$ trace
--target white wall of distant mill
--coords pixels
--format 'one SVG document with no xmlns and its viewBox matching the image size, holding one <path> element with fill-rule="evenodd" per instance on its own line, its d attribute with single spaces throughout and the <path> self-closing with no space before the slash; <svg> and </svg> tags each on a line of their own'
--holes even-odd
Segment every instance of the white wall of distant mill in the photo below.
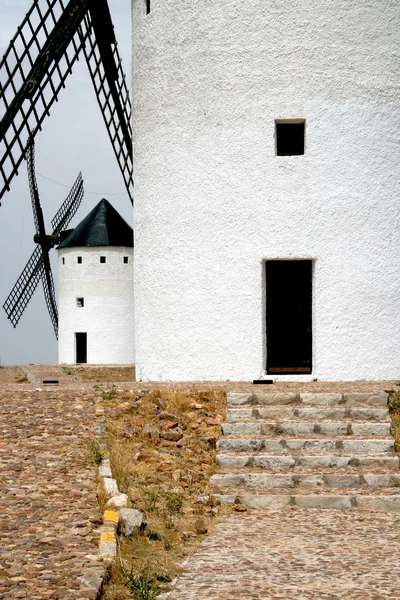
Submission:
<svg viewBox="0 0 400 600">
<path fill-rule="evenodd" d="M 264 263 L 271 259 L 313 259 L 313 377 L 328 380 L 400 378 L 400 114 L 399 57 L 400 3 L 396 0 L 270 0 L 218 0 L 152 0 L 150 14 L 146 17 L 144 0 L 133 0 L 133 78 L 135 213 L 135 317 L 137 377 L 146 380 L 252 380 L 264 372 L 266 360 Z M 305 154 L 301 156 L 276 156 L 275 119 L 302 119 L 306 120 Z"/>
<path fill-rule="evenodd" d="M 75 332 L 87 332 L 87 362 L 91 364 L 134 364 L 133 305 L 133 247 L 94 246 L 86 247 L 60 248 L 58 252 L 59 344 L 59 363 L 76 363 Z M 77 298 L 83 298 L 84 307 L 77 306 Z M 100 257 L 105 257 L 105 263 L 100 263 Z M 78 264 L 78 257 L 83 261 Z"/>
</svg>

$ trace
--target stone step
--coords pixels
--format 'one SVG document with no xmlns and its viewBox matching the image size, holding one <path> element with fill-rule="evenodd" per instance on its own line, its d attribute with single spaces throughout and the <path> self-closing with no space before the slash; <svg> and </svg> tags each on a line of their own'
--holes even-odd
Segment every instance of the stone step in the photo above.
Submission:
<svg viewBox="0 0 400 600">
<path fill-rule="evenodd" d="M 239 393 L 229 392 L 227 395 L 227 406 L 230 407 L 248 405 L 266 405 L 270 406 L 299 405 L 304 405 L 322 407 L 340 406 L 349 407 L 363 405 L 380 407 L 387 406 L 388 396 L 387 392 L 371 393 L 301 393 L 297 394 L 293 393 L 281 393 L 277 392 L 252 394 L 246 393 Z"/>
<path fill-rule="evenodd" d="M 305 474 L 300 472 L 282 473 L 248 472 L 234 472 L 230 472 L 214 474 L 211 478 L 211 484 L 220 490 L 224 488 L 266 489 L 285 488 L 303 488 L 307 489 L 314 488 L 324 489 L 373 488 L 400 488 L 400 473 L 383 473 L 365 472 L 362 474 L 350 473 L 331 473 Z"/>
<path fill-rule="evenodd" d="M 227 408 L 226 422 L 233 422 L 250 421 L 259 419 L 274 420 L 281 422 L 288 421 L 314 420 L 347 421 L 359 421 L 390 422 L 390 416 L 387 408 L 355 407 L 346 408 L 336 407 L 328 408 L 273 406 L 249 406 L 241 408 Z"/>
<path fill-rule="evenodd" d="M 385 455 L 381 456 L 343 455 L 339 454 L 329 455 L 315 455 L 311 456 L 307 455 L 297 456 L 260 454 L 230 453 L 229 454 L 219 453 L 217 456 L 217 461 L 220 467 L 225 469 L 236 468 L 280 469 L 286 470 L 295 468 L 318 469 L 350 469 L 354 470 L 365 469 L 390 469 L 395 470 L 400 469 L 400 460 L 398 456 L 391 456 Z"/>
<path fill-rule="evenodd" d="M 395 451 L 394 438 L 382 439 L 345 438 L 341 437 L 319 439 L 283 438 L 258 437 L 244 436 L 239 437 L 227 436 L 219 439 L 217 443 L 217 451 L 239 451 L 243 452 L 262 451 L 266 451 L 267 453 L 292 455 L 301 454 L 330 454 L 338 452 L 365 455 L 368 454 L 393 454 Z"/>
<path fill-rule="evenodd" d="M 292 490 L 272 490 L 268 493 L 259 493 L 233 489 L 223 494 L 214 494 L 214 497 L 227 504 L 241 503 L 251 509 L 260 509 L 277 510 L 288 507 L 294 507 L 310 509 L 332 509 L 368 511 L 375 511 L 379 510 L 400 513 L 400 495 L 393 494 L 392 490 L 376 490 L 363 493 L 359 490 L 344 490 L 335 494 L 323 492 L 316 493 L 305 490 L 302 493 L 298 490 L 294 495 Z"/>
<path fill-rule="evenodd" d="M 243 421 L 234 423 L 228 422 L 223 423 L 222 427 L 224 435 L 232 435 L 236 436 L 247 435 L 257 435 L 274 436 L 278 435 L 301 436 L 307 435 L 318 436 L 348 436 L 352 435 L 364 437 L 385 437 L 391 435 L 391 423 L 387 422 L 379 423 L 364 422 L 360 423 L 334 421 L 336 422 L 296 422 L 290 421 L 286 422 L 264 421 Z"/>
</svg>

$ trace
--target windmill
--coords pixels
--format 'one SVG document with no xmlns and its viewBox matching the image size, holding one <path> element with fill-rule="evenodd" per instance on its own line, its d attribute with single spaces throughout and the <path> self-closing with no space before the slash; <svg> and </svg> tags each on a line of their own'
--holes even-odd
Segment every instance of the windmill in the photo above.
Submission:
<svg viewBox="0 0 400 600">
<path fill-rule="evenodd" d="M 40 129 L 52 106 L 65 86 L 66 81 L 81 53 L 85 56 L 98 102 L 130 199 L 133 204 L 131 107 L 129 95 L 122 67 L 107 0 L 34 0 L 30 9 L 21 23 L 0 64 L 0 113 L 2 117 L 0 123 L 0 199 L 9 190 L 12 179 L 16 175 L 28 148 L 30 137 L 34 138 Z"/>
<path fill-rule="evenodd" d="M 45 299 L 56 337 L 58 337 L 58 315 L 53 278 L 49 256 L 50 250 L 60 242 L 60 233 L 65 230 L 80 206 L 84 193 L 82 176 L 80 172 L 70 192 L 51 222 L 53 230 L 52 235 L 46 235 L 44 220 L 35 176 L 34 149 L 34 142 L 31 138 L 27 151 L 27 160 L 29 184 L 36 233 L 33 238 L 37 245 L 13 288 L 7 298 L 3 306 L 8 318 L 15 328 L 41 280 L 42 281 Z"/>
<path fill-rule="evenodd" d="M 82 53 L 85 57 L 98 102 L 109 136 L 132 205 L 133 202 L 131 105 L 107 0 L 35 0 L 18 29 L 0 63 L 0 122 L 0 200 L 7 191 L 23 160 L 27 157 L 29 178 L 36 232 L 34 240 L 38 244 L 4 305 L 8 317 L 15 327 L 41 279 L 43 283 L 47 307 L 57 336 L 58 320 L 54 287 L 49 258 L 49 251 L 58 241 L 60 232 L 72 218 L 78 207 L 83 195 L 82 177 L 78 177 L 69 195 L 52 221 L 53 232 L 51 236 L 46 235 L 34 172 L 34 149 L 33 142 L 52 106 L 58 98 L 75 63 Z M 150 0 L 146 0 L 148 11 L 150 7 Z"/>
</svg>

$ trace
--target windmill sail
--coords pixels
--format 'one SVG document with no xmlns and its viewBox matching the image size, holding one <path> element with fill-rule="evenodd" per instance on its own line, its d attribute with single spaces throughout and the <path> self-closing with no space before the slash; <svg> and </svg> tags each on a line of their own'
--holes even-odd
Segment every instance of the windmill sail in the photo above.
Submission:
<svg viewBox="0 0 400 600">
<path fill-rule="evenodd" d="M 32 138 L 29 138 L 26 156 L 30 189 L 36 234 L 34 238 L 38 245 L 32 254 L 21 274 L 6 300 L 3 306 L 8 318 L 12 323 L 16 327 L 32 296 L 40 280 L 42 281 L 46 305 L 51 319 L 56 337 L 58 337 L 58 315 L 54 283 L 49 255 L 50 250 L 58 243 L 60 231 L 67 227 L 78 209 L 84 195 L 82 175 L 79 174 L 70 192 L 58 211 L 52 221 L 53 232 L 51 236 L 46 235 L 43 215 L 36 180 L 34 167 L 35 163 L 34 143 Z"/>
<path fill-rule="evenodd" d="M 107 0 L 70 0 L 64 8 L 63 0 L 34 0 L 31 8 L 23 20 L 0 63 L 0 112 L 2 116 L 0 124 L 0 199 L 8 189 L 24 157 L 30 137 L 35 137 L 70 74 L 83 48 L 104 119 L 125 183 L 129 197 L 133 203 L 132 154 L 130 115 L 130 102 L 113 31 Z"/>
</svg>

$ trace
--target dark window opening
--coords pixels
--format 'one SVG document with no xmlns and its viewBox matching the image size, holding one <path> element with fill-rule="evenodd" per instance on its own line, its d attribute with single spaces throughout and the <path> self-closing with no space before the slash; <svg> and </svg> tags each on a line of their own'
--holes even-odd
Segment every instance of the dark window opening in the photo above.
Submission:
<svg viewBox="0 0 400 600">
<path fill-rule="evenodd" d="M 62 264 L 65 264 L 65 259 L 63 256 L 62 260 Z"/>
<path fill-rule="evenodd" d="M 76 300 L 76 306 L 82 308 L 80 307 L 84 307 L 84 298 L 82 297 L 77 297 Z"/>
<path fill-rule="evenodd" d="M 123 259 L 124 264 L 128 264 L 128 258 L 126 255 Z"/>
<path fill-rule="evenodd" d="M 276 151 L 278 156 L 303 155 L 305 146 L 304 139 L 305 141 L 305 122 L 287 123 L 289 122 L 276 122 Z"/>
<path fill-rule="evenodd" d="M 146 8 L 147 14 L 149 14 L 151 9 L 151 0 L 146 0 Z"/>
<path fill-rule="evenodd" d="M 79 256 L 77 258 L 77 263 L 80 264 L 82 263 L 82 258 L 83 257 Z"/>
<path fill-rule="evenodd" d="M 106 257 L 104 256 L 100 256 L 100 263 L 106 263 Z"/>
<path fill-rule="evenodd" d="M 87 363 L 87 332 L 80 332 L 75 334 L 76 357 L 76 363 Z"/>
</svg>

